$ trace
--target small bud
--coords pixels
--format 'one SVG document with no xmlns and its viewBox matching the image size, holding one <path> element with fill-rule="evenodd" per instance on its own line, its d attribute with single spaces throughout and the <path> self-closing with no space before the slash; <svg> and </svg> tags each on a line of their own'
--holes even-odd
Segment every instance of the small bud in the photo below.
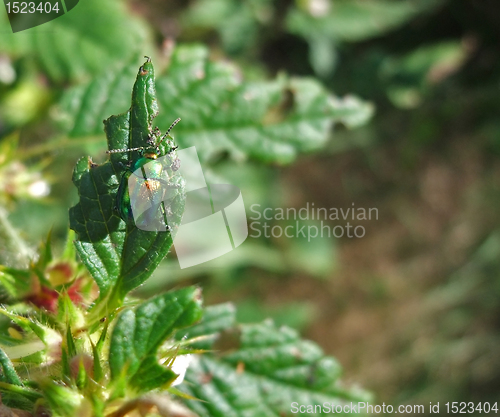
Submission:
<svg viewBox="0 0 500 417">
<path fill-rule="evenodd" d="M 74 275 L 73 269 L 69 263 L 62 262 L 54 265 L 46 270 L 46 274 L 47 278 L 51 284 L 55 287 L 65 284 L 69 282 L 73 279 Z"/>
<path fill-rule="evenodd" d="M 70 368 L 71 376 L 76 380 L 80 373 L 80 369 L 83 369 L 87 375 L 91 378 L 93 378 L 94 369 L 93 368 L 93 358 L 89 355 L 84 353 L 80 353 L 72 358 L 70 361 Z"/>
</svg>

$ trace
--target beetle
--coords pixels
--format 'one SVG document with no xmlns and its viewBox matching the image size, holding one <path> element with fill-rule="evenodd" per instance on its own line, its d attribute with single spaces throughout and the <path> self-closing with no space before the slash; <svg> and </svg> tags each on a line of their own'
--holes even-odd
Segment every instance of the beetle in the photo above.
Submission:
<svg viewBox="0 0 500 417">
<path fill-rule="evenodd" d="M 170 205 L 165 203 L 174 199 L 178 189 L 182 188 L 182 178 L 178 173 L 180 166 L 180 161 L 177 157 L 172 158 L 171 154 L 178 148 L 174 145 L 165 155 L 161 154 L 160 145 L 175 126 L 181 119 L 177 118 L 171 125 L 163 136 L 158 128 L 151 131 L 146 146 L 142 147 L 110 150 L 106 151 L 107 154 L 135 151 L 141 151 L 140 157 L 129 166 L 125 166 L 126 170 L 121 178 L 116 197 L 116 210 L 118 214 L 127 224 L 134 225 L 143 230 L 157 231 L 162 229 L 171 232 L 173 228 L 168 225 L 167 218 L 173 214 Z M 160 228 L 158 224 L 158 213 L 161 217 Z"/>
</svg>

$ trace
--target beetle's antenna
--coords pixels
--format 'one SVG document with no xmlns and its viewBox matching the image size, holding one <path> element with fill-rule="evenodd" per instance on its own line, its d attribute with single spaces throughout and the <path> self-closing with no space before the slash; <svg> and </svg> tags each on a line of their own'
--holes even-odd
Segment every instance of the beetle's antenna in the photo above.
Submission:
<svg viewBox="0 0 500 417">
<path fill-rule="evenodd" d="M 170 132 L 181 120 L 181 118 L 177 118 L 170 126 L 166 132 L 161 138 L 157 145 L 157 146 L 168 136 Z"/>
<path fill-rule="evenodd" d="M 131 151 L 136 151 L 146 149 L 143 147 L 138 147 L 136 148 L 120 149 L 110 150 L 106 151 L 107 154 L 118 153 L 126 152 Z"/>
<path fill-rule="evenodd" d="M 129 148 L 110 150 L 106 151 L 107 154 L 118 153 L 126 152 L 131 151 L 137 151 L 147 149 L 151 147 L 137 147 L 135 148 Z M 156 145 L 157 149 L 159 145 L 168 135 L 173 128 L 174 126 L 180 122 L 181 118 L 177 118 L 171 125 L 166 132 L 161 138 L 157 144 Z"/>
</svg>

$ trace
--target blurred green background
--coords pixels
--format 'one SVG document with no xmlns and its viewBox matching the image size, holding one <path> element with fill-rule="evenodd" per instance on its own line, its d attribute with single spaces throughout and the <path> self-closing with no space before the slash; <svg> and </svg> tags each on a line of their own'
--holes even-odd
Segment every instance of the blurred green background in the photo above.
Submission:
<svg viewBox="0 0 500 417">
<path fill-rule="evenodd" d="M 308 204 L 328 208 L 378 208 L 378 220 L 351 222 L 366 227 L 364 238 L 317 239 L 251 238 L 219 263 L 180 270 L 172 253 L 137 294 L 144 296 L 187 283 L 201 283 L 207 304 L 234 300 L 241 322 L 254 322 L 272 316 L 277 323 L 293 326 L 339 359 L 345 369 L 345 383 L 356 383 L 375 393 L 378 403 L 409 404 L 456 401 L 500 401 L 500 190 L 500 3 L 496 0 L 275 0 L 110 1 L 83 0 L 70 14 L 40 28 L 12 35 L 5 12 L 0 8 L 0 264 L 17 265 L 28 262 L 37 244 L 51 231 L 56 245 L 62 246 L 68 227 L 68 208 L 77 202 L 77 192 L 71 181 L 72 168 L 80 156 L 90 154 L 98 162 L 105 160 L 105 140 L 99 124 L 91 127 L 92 117 L 78 119 L 78 129 L 68 132 L 64 107 L 70 107 L 79 86 L 124 67 L 130 72 L 122 88 L 108 98 L 110 110 L 120 94 L 129 97 L 137 60 L 148 53 L 163 68 L 175 43 L 200 43 L 209 47 L 211 59 L 235 62 L 245 80 L 264 80 L 282 73 L 314 77 L 339 97 L 353 93 L 374 105 L 375 113 L 368 125 L 354 130 L 338 125 L 322 152 L 300 156 L 294 164 L 282 166 L 238 159 L 222 152 L 210 160 L 205 174 L 215 182 L 230 182 L 241 187 L 246 206 L 302 208 Z M 331 227 L 346 221 L 326 221 Z"/>
</svg>

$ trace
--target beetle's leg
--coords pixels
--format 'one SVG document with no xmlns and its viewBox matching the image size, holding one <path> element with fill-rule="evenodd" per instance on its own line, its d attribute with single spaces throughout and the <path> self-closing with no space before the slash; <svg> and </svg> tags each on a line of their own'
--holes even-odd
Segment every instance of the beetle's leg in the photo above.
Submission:
<svg viewBox="0 0 500 417">
<path fill-rule="evenodd" d="M 172 213 L 170 209 L 170 213 L 168 211 L 165 206 L 165 202 L 163 200 L 160 205 L 160 208 L 162 212 L 162 215 L 166 229 L 167 232 L 171 232 L 172 230 L 172 228 L 168 225 L 167 216 Z"/>
</svg>

